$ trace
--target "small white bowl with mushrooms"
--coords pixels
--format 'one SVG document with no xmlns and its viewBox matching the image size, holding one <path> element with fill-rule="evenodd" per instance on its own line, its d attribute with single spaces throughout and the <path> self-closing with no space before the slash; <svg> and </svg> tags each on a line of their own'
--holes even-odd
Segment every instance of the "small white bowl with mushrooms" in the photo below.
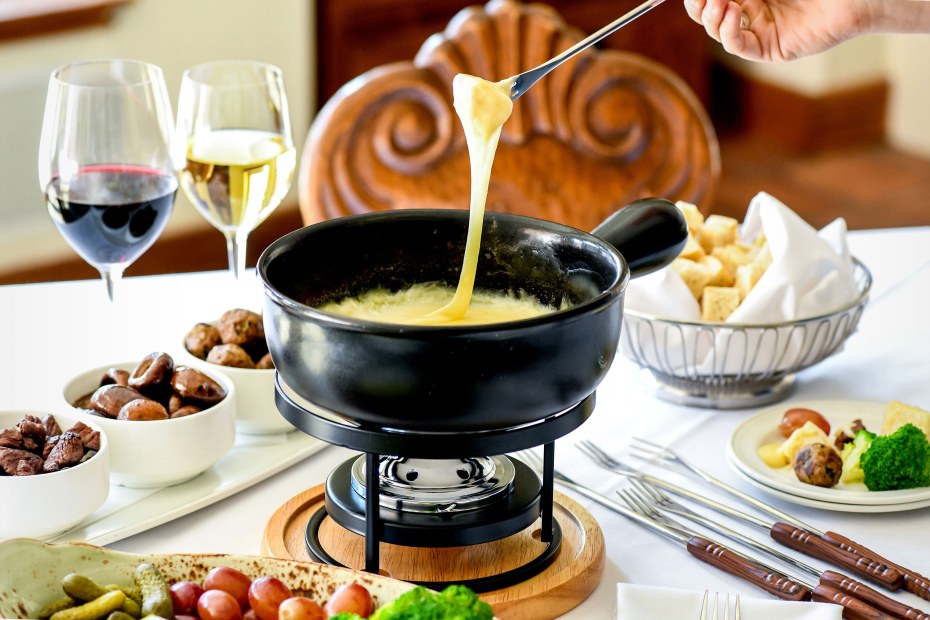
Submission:
<svg viewBox="0 0 930 620">
<path fill-rule="evenodd" d="M 1 411 L 0 416 L 0 539 L 21 537 L 47 538 L 68 530 L 77 525 L 101 506 L 106 500 L 110 490 L 109 471 L 109 441 L 101 426 L 72 412 L 54 413 L 31 411 Z"/>
<path fill-rule="evenodd" d="M 275 372 L 265 339 L 263 324 L 261 315 L 250 310 L 238 308 L 224 312 L 218 321 L 197 323 L 184 337 L 178 356 L 184 363 L 206 365 L 229 378 L 236 386 L 237 432 L 252 435 L 278 434 L 293 431 L 294 427 L 281 415 L 276 406 L 274 382 Z"/>
<path fill-rule="evenodd" d="M 227 377 L 201 368 L 176 364 L 171 356 L 162 352 L 152 352 L 141 360 L 107 365 L 82 372 L 65 384 L 62 397 L 80 419 L 98 424 L 109 437 L 111 457 L 111 482 L 122 486 L 143 488 L 167 486 L 187 481 L 206 471 L 226 454 L 235 444 L 235 387 Z"/>
</svg>

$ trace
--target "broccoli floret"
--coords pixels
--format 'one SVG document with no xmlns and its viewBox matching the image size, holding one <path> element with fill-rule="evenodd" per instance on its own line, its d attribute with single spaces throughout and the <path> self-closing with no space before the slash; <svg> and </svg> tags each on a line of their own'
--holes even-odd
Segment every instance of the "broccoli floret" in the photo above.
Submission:
<svg viewBox="0 0 930 620">
<path fill-rule="evenodd" d="M 864 482 L 870 491 L 903 489 L 930 486 L 930 443 L 924 433 L 913 424 L 908 423 L 900 427 L 893 434 L 876 437 L 860 459 L 860 464 L 864 473 Z"/>
<path fill-rule="evenodd" d="M 422 587 L 417 587 L 403 594 L 393 601 L 375 611 L 369 620 L 492 620 L 493 614 L 491 606 L 480 600 L 476 594 L 465 586 L 453 585 L 438 593 L 433 592 Z M 340 620 L 356 620 L 351 615 L 344 618 L 336 616 Z"/>
<path fill-rule="evenodd" d="M 853 441 L 849 442 L 844 445 L 841 453 L 841 457 L 843 461 L 843 469 L 841 477 L 841 481 L 845 483 L 860 482 L 864 481 L 864 473 L 861 467 L 860 458 L 868 450 L 877 435 L 865 429 L 861 429 L 855 433 Z"/>
</svg>

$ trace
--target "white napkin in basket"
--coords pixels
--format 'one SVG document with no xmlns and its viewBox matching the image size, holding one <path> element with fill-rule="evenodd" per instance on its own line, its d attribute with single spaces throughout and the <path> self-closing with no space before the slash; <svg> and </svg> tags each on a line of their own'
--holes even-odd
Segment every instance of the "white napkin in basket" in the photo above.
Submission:
<svg viewBox="0 0 930 620">
<path fill-rule="evenodd" d="M 704 593 L 699 592 L 655 586 L 618 583 L 616 620 L 694 620 L 699 617 Z M 843 607 L 833 604 L 785 601 L 774 599 L 763 599 L 740 596 L 741 617 L 750 620 L 841 620 Z M 725 593 L 720 593 L 718 603 L 718 618 L 722 618 Z M 708 618 L 712 618 L 711 606 L 714 594 L 710 592 L 708 607 Z M 734 617 L 732 612 L 735 595 L 730 595 L 731 612 L 729 618 Z"/>
<path fill-rule="evenodd" d="M 784 204 L 765 192 L 761 192 L 751 201 L 739 234 L 748 243 L 764 232 L 772 254 L 772 262 L 755 286 L 724 324 L 771 324 L 824 315 L 850 304 L 859 295 L 853 265 L 846 242 L 846 222 L 842 219 L 836 220 L 818 232 Z M 700 311 L 696 301 L 675 269 L 669 267 L 631 282 L 626 293 L 626 309 L 673 320 L 700 321 Z M 656 347 L 646 347 L 646 354 L 653 350 L 665 360 L 689 360 L 700 370 L 702 359 L 717 372 L 728 372 L 720 364 L 727 345 L 717 342 L 719 355 L 714 358 L 706 333 L 699 338 L 695 330 L 686 329 L 670 334 L 668 343 L 658 331 Z M 760 364 L 768 365 L 773 357 L 793 361 L 790 348 L 787 353 L 764 350 L 773 345 L 770 338 L 750 343 L 750 350 L 759 347 L 763 349 L 757 356 Z M 746 371 L 743 358 L 733 361 L 733 372 Z M 802 339 L 812 335 L 791 334 L 791 338 Z M 781 347 L 787 334 L 778 341 Z M 629 344 L 623 339 L 624 349 Z M 753 370 L 764 370 L 765 366 Z"/>
</svg>

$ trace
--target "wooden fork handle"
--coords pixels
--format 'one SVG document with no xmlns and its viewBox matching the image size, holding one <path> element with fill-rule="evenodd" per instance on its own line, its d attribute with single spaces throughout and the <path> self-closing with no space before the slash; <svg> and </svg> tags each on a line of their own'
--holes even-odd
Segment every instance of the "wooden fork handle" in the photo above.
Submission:
<svg viewBox="0 0 930 620">
<path fill-rule="evenodd" d="M 812 600 L 816 602 L 822 602 L 838 604 L 844 608 L 842 617 L 847 620 L 897 620 L 897 618 L 875 608 L 863 601 L 829 586 L 818 584 L 812 591 Z"/>
<path fill-rule="evenodd" d="M 687 546 L 689 553 L 702 561 L 750 582 L 779 598 L 787 600 L 803 601 L 810 599 L 810 591 L 806 588 L 785 576 L 773 571 L 730 549 L 699 536 L 692 536 L 688 541 Z"/>
<path fill-rule="evenodd" d="M 893 590 L 900 589 L 904 580 L 902 573 L 895 568 L 866 556 L 857 554 L 832 544 L 820 537 L 786 523 L 774 523 L 770 532 L 772 538 L 788 547 L 814 557 L 828 561 L 855 574 Z"/>
<path fill-rule="evenodd" d="M 918 609 L 910 607 L 879 592 L 862 583 L 834 571 L 827 570 L 822 573 L 820 580 L 820 584 L 828 586 L 857 598 L 881 611 L 888 613 L 901 620 L 930 620 L 930 615 Z"/>
<path fill-rule="evenodd" d="M 891 562 L 869 549 L 835 532 L 828 531 L 822 536 L 825 540 L 838 547 L 856 554 L 872 558 L 896 569 L 904 576 L 904 589 L 926 600 L 930 600 L 930 579 L 897 564 Z"/>
</svg>

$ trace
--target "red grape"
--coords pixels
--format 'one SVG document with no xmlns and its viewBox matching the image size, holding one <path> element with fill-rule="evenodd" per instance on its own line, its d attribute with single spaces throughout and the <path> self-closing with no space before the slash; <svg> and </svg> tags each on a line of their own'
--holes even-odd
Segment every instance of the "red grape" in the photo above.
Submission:
<svg viewBox="0 0 930 620">
<path fill-rule="evenodd" d="M 192 581 L 180 581 L 173 584 L 169 588 L 174 610 L 176 615 L 195 614 L 197 609 L 197 601 L 204 592 L 204 588 Z"/>
<path fill-rule="evenodd" d="M 241 620 L 242 616 L 241 607 L 235 598 L 227 592 L 222 590 L 213 589 L 205 592 L 198 601 L 197 606 L 198 615 L 201 620 Z"/>
<path fill-rule="evenodd" d="M 351 583 L 338 588 L 323 607 L 329 617 L 344 612 L 354 613 L 366 619 L 374 611 L 374 603 L 371 595 L 365 587 L 357 583 Z"/>
<path fill-rule="evenodd" d="M 322 607 L 317 603 L 311 599 L 303 597 L 291 597 L 282 602 L 278 610 L 278 620 L 325 620 L 327 616 Z"/>
<path fill-rule="evenodd" d="M 284 583 L 275 577 L 263 576 L 253 581 L 248 590 L 248 599 L 253 611 L 260 620 L 277 620 L 279 607 L 283 601 L 292 597 L 292 593 Z"/>
<path fill-rule="evenodd" d="M 203 586 L 206 591 L 216 590 L 220 590 L 232 595 L 234 599 L 238 602 L 242 611 L 249 606 L 248 591 L 251 584 L 251 579 L 243 573 L 235 569 L 228 567 L 217 567 L 210 571 L 206 577 Z"/>
</svg>

